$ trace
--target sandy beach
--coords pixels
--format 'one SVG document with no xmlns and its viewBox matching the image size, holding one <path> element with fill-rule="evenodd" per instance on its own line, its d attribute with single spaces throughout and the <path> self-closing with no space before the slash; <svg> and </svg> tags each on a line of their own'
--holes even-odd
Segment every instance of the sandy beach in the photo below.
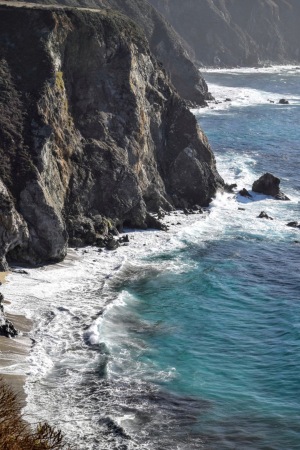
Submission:
<svg viewBox="0 0 300 450">
<path fill-rule="evenodd" d="M 31 348 L 32 342 L 28 335 L 33 326 L 32 321 L 26 318 L 25 316 L 16 314 L 10 314 L 5 306 L 10 304 L 13 300 L 5 298 L 3 302 L 6 316 L 14 325 L 16 329 L 20 332 L 20 335 L 15 338 L 7 338 L 0 335 L 0 375 L 14 390 L 20 394 L 22 401 L 25 401 L 24 385 L 28 368 L 27 358 Z M 60 263 L 53 265 L 45 266 L 44 270 L 60 269 L 68 266 L 80 258 L 73 249 L 69 249 L 66 258 Z M 9 283 L 9 272 L 0 272 L 0 284 Z M 1 284 L 0 286 L 0 293 L 1 291 Z"/>
<path fill-rule="evenodd" d="M 0 335 L 0 376 L 20 395 L 22 402 L 25 402 L 25 396 L 24 389 L 26 366 L 26 359 L 29 353 L 31 345 L 31 339 L 27 336 L 32 326 L 32 321 L 21 315 L 10 314 L 6 312 L 6 316 L 14 325 L 19 332 L 21 332 L 19 336 L 15 338 L 7 338 Z M 1 283 L 7 282 L 6 276 L 9 274 L 5 272 L 0 272 L 0 279 Z M 19 369 L 15 369 L 17 365 Z M 9 302 L 4 301 L 4 304 Z"/>
</svg>

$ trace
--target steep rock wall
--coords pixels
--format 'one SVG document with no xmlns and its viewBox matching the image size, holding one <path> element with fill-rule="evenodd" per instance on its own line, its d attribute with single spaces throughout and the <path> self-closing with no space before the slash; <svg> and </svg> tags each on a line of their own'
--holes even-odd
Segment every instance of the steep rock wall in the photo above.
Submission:
<svg viewBox="0 0 300 450">
<path fill-rule="evenodd" d="M 147 0 L 42 0 L 32 0 L 33 3 L 54 4 L 76 7 L 93 8 L 106 8 L 116 10 L 124 14 L 130 18 L 141 27 L 147 38 L 152 52 L 159 62 L 160 60 L 167 71 L 173 84 L 178 91 L 180 96 L 192 104 L 205 105 L 206 100 L 210 98 L 206 82 L 186 50 L 181 38 L 159 12 L 149 4 Z"/>
<path fill-rule="evenodd" d="M 299 24 L 300 10 L 300 0 L 183 0 L 148 0 L 170 22 L 186 43 L 186 50 L 203 65 L 216 66 L 254 66 L 268 62 L 277 64 L 290 63 L 298 63 L 300 59 L 300 50 L 299 46 L 300 32 Z"/>
<path fill-rule="evenodd" d="M 189 110 L 173 88 L 165 72 L 152 56 L 145 38 L 138 27 L 119 13 L 105 10 L 84 10 L 19 4 L 19 6 L 0 6 L 0 156 L 5 165 L 1 167 L 0 206 L 1 265 L 5 267 L 5 257 L 31 262 L 58 261 L 65 257 L 69 234 L 74 242 L 92 244 L 113 226 L 121 226 L 125 221 L 128 225 L 143 227 L 147 226 L 147 213 L 162 207 L 166 209 L 195 204 L 207 205 L 223 182 L 216 170 L 214 157 L 207 141 Z"/>
</svg>

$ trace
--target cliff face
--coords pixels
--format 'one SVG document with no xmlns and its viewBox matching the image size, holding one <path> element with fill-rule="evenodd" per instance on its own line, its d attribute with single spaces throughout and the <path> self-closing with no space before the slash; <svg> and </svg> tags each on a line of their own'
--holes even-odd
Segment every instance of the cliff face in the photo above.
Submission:
<svg viewBox="0 0 300 450">
<path fill-rule="evenodd" d="M 44 0 L 42 3 L 47 4 L 51 5 L 55 4 L 73 7 L 96 8 L 104 8 L 116 10 L 127 16 L 140 26 L 148 39 L 151 51 L 158 61 L 162 62 L 164 67 L 167 71 L 173 84 L 181 97 L 193 104 L 204 105 L 206 100 L 210 98 L 206 83 L 201 74 L 186 50 L 181 38 L 175 31 L 171 25 L 164 19 L 158 11 L 149 4 L 147 0 Z M 33 3 L 41 3 L 39 0 L 32 0 Z"/>
<path fill-rule="evenodd" d="M 231 0 L 149 0 L 167 19 L 186 42 L 186 48 L 202 65 L 217 66 L 253 66 L 266 62 L 278 64 L 300 62 L 299 46 L 300 32 L 299 24 L 300 4 L 299 0 L 253 0 L 249 1 Z"/>
<path fill-rule="evenodd" d="M 132 226 L 146 227 L 148 211 L 197 204 L 207 205 L 222 181 L 216 170 L 214 158 L 206 139 L 197 126 L 195 119 L 173 88 L 165 72 L 152 56 L 145 38 L 137 26 L 120 14 L 105 10 L 80 10 L 24 5 L 20 3 L 17 7 L 0 5 L 0 245 L 0 257 L 4 268 L 6 257 L 31 262 L 57 261 L 65 257 L 69 234 L 73 243 L 94 243 L 113 226 L 121 226 L 124 222 Z"/>
</svg>

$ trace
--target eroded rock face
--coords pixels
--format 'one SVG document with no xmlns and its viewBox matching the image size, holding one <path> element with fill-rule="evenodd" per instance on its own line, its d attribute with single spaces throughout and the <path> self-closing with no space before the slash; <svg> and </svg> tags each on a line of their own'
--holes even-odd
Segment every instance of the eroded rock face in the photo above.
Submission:
<svg viewBox="0 0 300 450">
<path fill-rule="evenodd" d="M 144 32 L 148 40 L 151 51 L 158 61 L 162 62 L 164 68 L 168 73 L 173 84 L 178 91 L 180 96 L 191 104 L 196 105 L 206 105 L 206 100 L 210 100 L 211 96 L 208 92 L 208 88 L 205 81 L 194 62 L 194 58 L 189 55 L 185 48 L 185 45 L 182 39 L 176 32 L 170 24 L 147 0 L 43 0 L 43 4 L 54 5 L 52 4 L 64 5 L 73 7 L 96 8 L 103 8 L 112 9 L 118 11 L 132 19 Z M 41 0 L 32 0 L 32 3 L 41 3 Z"/>
<path fill-rule="evenodd" d="M 17 211 L 15 207 L 14 202 L 7 189 L 0 178 L 0 271 L 6 271 L 8 267 L 5 256 L 11 251 L 19 247 L 27 249 L 29 237 L 28 226 L 24 219 Z"/>
<path fill-rule="evenodd" d="M 7 211 L 1 214 L 0 225 L 2 252 L 0 256 L 5 266 L 5 254 L 14 259 L 34 262 L 59 261 L 66 255 L 69 233 L 74 241 L 92 244 L 102 235 L 125 223 L 132 226 L 147 227 L 148 212 L 177 207 L 207 204 L 223 182 L 216 170 L 214 157 L 205 136 L 198 128 L 194 117 L 177 94 L 164 71 L 152 55 L 142 31 L 131 21 L 116 12 L 63 9 L 54 7 L 6 6 L 0 7 L 0 69 L 3 75 L 0 87 L 0 155 L 5 164 L 1 171 L 0 197 L 9 203 Z"/>
</svg>

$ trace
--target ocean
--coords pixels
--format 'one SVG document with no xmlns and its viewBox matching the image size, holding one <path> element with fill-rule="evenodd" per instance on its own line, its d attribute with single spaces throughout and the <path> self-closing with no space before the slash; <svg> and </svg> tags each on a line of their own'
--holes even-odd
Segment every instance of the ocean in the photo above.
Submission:
<svg viewBox="0 0 300 450">
<path fill-rule="evenodd" d="M 300 68 L 290 66 L 261 69 L 207 70 L 204 75 L 217 102 L 210 102 L 209 108 L 192 110 L 207 135 L 216 156 L 218 170 L 227 183 L 237 183 L 236 193 L 218 194 L 205 213 L 186 216 L 179 212 L 166 217 L 170 232 L 127 230 L 131 244 L 114 252 L 99 252 L 94 248 L 71 250 L 67 262 L 58 265 L 28 270 L 28 274 L 11 274 L 2 291 L 11 304 L 6 306 L 10 311 L 22 313 L 33 319 L 32 349 L 27 362 L 15 366 L 10 370 L 27 375 L 26 390 L 29 399 L 24 412 L 29 421 L 46 420 L 63 431 L 68 439 L 80 450 L 120 450 L 143 449 L 154 450 L 233 449 L 296 450 L 300 447 L 300 230 L 285 226 L 288 222 L 300 220 Z M 281 188 L 291 201 L 280 201 L 251 192 L 252 182 L 267 171 L 281 178 Z M 250 199 L 239 196 L 238 191 L 244 187 L 254 196 Z M 262 210 L 274 220 L 256 218 Z M 290 104 L 279 105 L 280 98 L 286 98 Z"/>
</svg>

